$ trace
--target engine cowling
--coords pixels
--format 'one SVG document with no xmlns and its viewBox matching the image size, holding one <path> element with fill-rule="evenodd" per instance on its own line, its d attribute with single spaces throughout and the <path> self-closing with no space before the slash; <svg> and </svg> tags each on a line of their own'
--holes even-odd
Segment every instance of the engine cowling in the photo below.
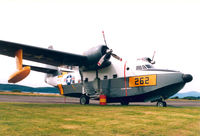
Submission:
<svg viewBox="0 0 200 136">
<path fill-rule="evenodd" d="M 103 68 L 108 66 L 112 63 L 109 61 L 110 57 L 110 56 L 106 58 L 105 57 L 104 63 L 100 66 L 97 65 L 98 61 L 100 60 L 102 56 L 106 54 L 106 52 L 109 48 L 108 47 L 104 45 L 99 45 L 101 46 L 97 46 L 92 48 L 85 52 L 84 53 L 85 57 L 86 55 L 88 59 L 88 63 L 83 67 L 83 70 L 94 70 Z"/>
</svg>

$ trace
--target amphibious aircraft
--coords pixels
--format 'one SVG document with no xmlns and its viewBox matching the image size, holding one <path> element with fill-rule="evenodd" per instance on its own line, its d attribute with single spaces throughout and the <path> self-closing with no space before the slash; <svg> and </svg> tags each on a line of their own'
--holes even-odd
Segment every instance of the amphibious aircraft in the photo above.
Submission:
<svg viewBox="0 0 200 136">
<path fill-rule="evenodd" d="M 31 69 L 40 72 L 46 73 L 45 82 L 53 86 L 58 87 L 61 95 L 75 97 L 80 97 L 80 104 L 89 104 L 89 100 L 92 99 L 99 100 L 100 95 L 105 95 L 107 103 L 119 102 L 123 105 L 127 105 L 131 102 L 157 102 L 157 106 L 166 107 L 167 105 L 165 101 L 167 99 L 182 89 L 186 83 L 192 81 L 192 75 L 188 74 L 184 74 L 178 71 L 162 69 L 158 69 L 154 67 L 155 62 L 153 58 L 148 58 L 148 57 L 137 59 L 136 65 L 130 65 L 127 61 L 123 61 L 120 57 L 113 53 L 113 49 L 109 49 L 107 45 L 101 45 L 90 49 L 81 55 L 63 52 L 50 49 L 41 48 L 22 44 L 5 41 L 0 41 L 0 54 L 16 58 L 17 70 L 14 74 L 11 75 L 8 81 L 10 83 L 16 83 L 24 79 L 29 74 Z M 47 67 L 29 66 L 23 64 L 23 59 L 37 62 L 47 64 Z"/>
</svg>

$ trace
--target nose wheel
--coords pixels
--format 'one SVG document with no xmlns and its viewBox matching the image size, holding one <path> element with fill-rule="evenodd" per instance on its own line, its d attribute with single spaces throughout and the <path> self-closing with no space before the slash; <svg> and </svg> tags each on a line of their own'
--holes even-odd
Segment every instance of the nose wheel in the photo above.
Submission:
<svg viewBox="0 0 200 136">
<path fill-rule="evenodd" d="M 164 101 L 158 101 L 157 103 L 157 107 L 167 107 L 167 103 Z"/>
</svg>

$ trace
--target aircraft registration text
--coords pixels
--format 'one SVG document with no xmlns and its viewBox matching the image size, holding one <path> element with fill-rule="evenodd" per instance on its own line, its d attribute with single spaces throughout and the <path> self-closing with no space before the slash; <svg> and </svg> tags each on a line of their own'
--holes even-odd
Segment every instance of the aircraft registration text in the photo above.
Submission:
<svg viewBox="0 0 200 136">
<path fill-rule="evenodd" d="M 157 77 L 156 75 L 144 75 L 146 76 L 141 76 L 129 77 L 129 87 L 133 87 L 146 86 L 152 86 L 156 85 Z"/>
</svg>

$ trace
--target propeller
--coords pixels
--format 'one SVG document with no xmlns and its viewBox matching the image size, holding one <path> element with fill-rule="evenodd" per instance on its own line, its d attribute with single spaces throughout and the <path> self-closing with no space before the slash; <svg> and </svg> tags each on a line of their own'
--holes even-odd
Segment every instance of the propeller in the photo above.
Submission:
<svg viewBox="0 0 200 136">
<path fill-rule="evenodd" d="M 148 57 L 140 58 L 136 60 L 141 60 L 146 61 L 152 64 L 156 64 L 155 63 L 154 59 L 156 51 L 154 51 L 152 58 L 152 59 Z"/>
<path fill-rule="evenodd" d="M 154 51 L 152 58 L 152 62 L 154 59 L 156 51 Z"/>
<path fill-rule="evenodd" d="M 122 58 L 115 54 L 114 54 L 112 49 L 107 49 L 105 54 L 101 57 L 97 64 L 99 66 L 101 66 L 102 65 L 104 61 L 109 60 L 111 56 L 120 61 L 122 61 Z M 107 44 L 104 31 L 102 31 L 104 42 L 107 47 Z"/>
<path fill-rule="evenodd" d="M 154 58 L 155 56 L 156 51 L 154 51 L 152 58 L 150 62 L 151 64 L 155 64 Z"/>
<path fill-rule="evenodd" d="M 105 60 L 109 60 L 111 56 L 120 61 L 122 61 L 122 58 L 113 53 L 113 50 L 111 49 L 107 49 L 105 54 L 101 57 L 97 64 L 99 66 L 101 66 Z"/>
</svg>

